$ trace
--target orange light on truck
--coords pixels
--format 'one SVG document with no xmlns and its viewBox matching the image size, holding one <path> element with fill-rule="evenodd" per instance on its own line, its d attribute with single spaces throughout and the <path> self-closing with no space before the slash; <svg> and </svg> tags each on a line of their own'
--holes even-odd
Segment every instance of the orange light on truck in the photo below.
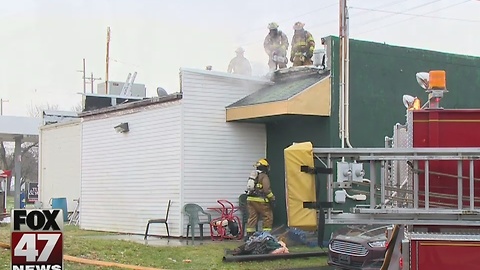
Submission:
<svg viewBox="0 0 480 270">
<path fill-rule="evenodd" d="M 428 89 L 431 90 L 441 90 L 446 89 L 446 72 L 443 70 L 433 70 L 429 72 L 429 84 Z"/>
<path fill-rule="evenodd" d="M 419 98 L 415 97 L 414 101 L 411 104 L 408 108 L 408 110 L 420 110 L 421 108 L 421 102 Z"/>
<path fill-rule="evenodd" d="M 413 106 L 413 110 L 419 110 L 421 107 L 421 102 L 419 98 L 416 98 L 414 101 Z"/>
</svg>

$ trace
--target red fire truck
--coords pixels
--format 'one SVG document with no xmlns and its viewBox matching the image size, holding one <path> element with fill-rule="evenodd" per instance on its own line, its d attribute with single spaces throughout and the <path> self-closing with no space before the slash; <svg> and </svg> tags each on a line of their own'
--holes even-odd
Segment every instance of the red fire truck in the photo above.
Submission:
<svg viewBox="0 0 480 270">
<path fill-rule="evenodd" d="M 380 269 L 398 270 L 455 269 L 480 269 L 480 257 L 476 253 L 480 252 L 480 176 L 475 178 L 475 173 L 480 174 L 480 138 L 477 132 L 480 131 L 480 109 L 450 109 L 441 107 L 440 102 L 447 91 L 445 71 L 431 71 L 427 73 L 417 73 L 417 81 L 428 93 L 428 100 L 422 107 L 418 98 L 410 96 L 403 96 L 406 109 L 406 124 L 395 124 L 392 137 L 385 137 L 385 148 L 312 148 L 315 156 L 323 160 L 327 167 L 333 168 L 336 161 L 336 175 L 329 175 L 327 181 L 327 202 L 345 203 L 346 198 L 351 198 L 353 193 L 366 195 L 369 199 L 366 204 L 358 204 L 346 212 L 334 208 L 325 209 L 325 224 L 333 224 L 352 225 L 361 224 L 382 226 L 393 225 L 389 232 L 385 247 L 385 256 Z M 335 238 L 331 259 L 333 265 L 346 269 L 375 269 L 363 264 L 363 259 L 369 257 L 371 250 L 367 245 L 370 241 L 352 241 L 347 236 Z"/>
</svg>

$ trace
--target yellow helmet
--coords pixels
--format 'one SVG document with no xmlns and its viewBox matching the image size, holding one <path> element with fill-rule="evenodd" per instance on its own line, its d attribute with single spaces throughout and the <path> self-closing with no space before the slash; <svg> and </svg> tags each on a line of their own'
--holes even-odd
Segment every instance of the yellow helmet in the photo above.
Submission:
<svg viewBox="0 0 480 270">
<path fill-rule="evenodd" d="M 294 30 L 302 30 L 305 25 L 305 23 L 300 22 L 296 22 L 293 27 Z"/>
<path fill-rule="evenodd" d="M 268 159 L 263 158 L 263 159 L 258 160 L 255 166 L 257 170 L 260 170 L 266 173 L 268 173 L 270 170 L 270 166 L 267 160 Z"/>
<path fill-rule="evenodd" d="M 259 166 L 263 166 L 268 167 L 269 165 L 268 161 L 265 159 L 261 159 L 257 161 L 256 165 L 257 167 Z"/>
<path fill-rule="evenodd" d="M 279 25 L 275 22 L 272 22 L 268 24 L 268 29 L 270 30 L 274 29 L 278 29 Z"/>
</svg>

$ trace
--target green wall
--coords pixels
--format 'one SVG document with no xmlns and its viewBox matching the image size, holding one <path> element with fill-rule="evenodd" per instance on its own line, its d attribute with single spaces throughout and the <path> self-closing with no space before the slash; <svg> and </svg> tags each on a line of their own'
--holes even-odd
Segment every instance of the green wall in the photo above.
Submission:
<svg viewBox="0 0 480 270">
<path fill-rule="evenodd" d="M 440 69 L 446 71 L 446 77 L 448 93 L 446 93 L 441 103 L 446 108 L 480 108 L 480 58 L 476 57 L 457 55 L 389 45 L 364 41 L 350 40 L 350 142 L 355 147 L 384 147 L 384 137 L 392 135 L 394 123 L 405 123 L 405 108 L 402 102 L 402 95 L 407 94 L 419 97 L 423 103 L 427 101 L 425 90 L 418 85 L 415 75 L 418 72 Z M 332 62 L 332 113 L 330 125 L 332 137 L 331 146 L 340 147 L 338 136 L 339 67 L 338 63 L 339 49 L 339 38 L 331 37 L 330 41 L 333 49 Z"/>
<path fill-rule="evenodd" d="M 288 117 L 275 117 L 266 124 L 267 130 L 267 156 L 271 166 L 270 177 L 272 184 L 272 190 L 276 197 L 277 204 L 274 210 L 274 226 L 286 224 L 287 220 L 285 198 L 285 182 L 284 149 L 288 147 L 294 142 L 298 142 L 311 141 L 315 147 L 328 147 L 330 139 L 329 136 L 328 123 L 329 119 L 326 117 L 304 116 L 292 116 Z"/>
</svg>

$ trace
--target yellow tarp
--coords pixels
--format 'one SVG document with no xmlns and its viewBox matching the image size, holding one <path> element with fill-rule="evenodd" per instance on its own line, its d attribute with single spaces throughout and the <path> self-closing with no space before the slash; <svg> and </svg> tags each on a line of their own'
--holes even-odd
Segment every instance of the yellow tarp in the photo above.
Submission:
<svg viewBox="0 0 480 270">
<path fill-rule="evenodd" d="M 315 175 L 299 171 L 302 164 L 314 168 L 313 150 L 313 146 L 311 142 L 304 142 L 302 143 L 296 143 L 284 150 L 285 166 L 285 176 L 286 198 L 288 225 L 290 227 L 295 227 L 304 230 L 316 230 L 317 224 L 317 214 L 315 209 L 311 209 L 303 208 L 303 202 L 312 202 L 316 201 L 315 182 Z"/>
</svg>

